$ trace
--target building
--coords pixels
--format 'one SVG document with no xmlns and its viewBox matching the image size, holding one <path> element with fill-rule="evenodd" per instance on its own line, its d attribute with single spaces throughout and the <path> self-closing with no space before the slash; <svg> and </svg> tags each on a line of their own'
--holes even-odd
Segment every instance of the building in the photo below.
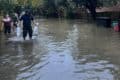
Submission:
<svg viewBox="0 0 120 80">
<path fill-rule="evenodd" d="M 105 7 L 97 8 L 96 10 L 98 18 L 99 17 L 102 17 L 100 16 L 105 17 L 110 17 L 113 21 L 115 19 L 119 19 L 120 17 L 120 5 L 115 5 L 117 6 L 109 7 Z"/>
</svg>

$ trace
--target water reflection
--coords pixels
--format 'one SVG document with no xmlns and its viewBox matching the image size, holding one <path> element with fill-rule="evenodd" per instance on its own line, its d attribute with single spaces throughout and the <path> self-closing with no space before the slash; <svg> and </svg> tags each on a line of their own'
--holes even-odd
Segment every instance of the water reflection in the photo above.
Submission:
<svg viewBox="0 0 120 80">
<path fill-rule="evenodd" d="M 4 42 L 5 40 L 0 40 L 0 52 L 1 53 L 0 60 L 0 80 L 119 80 L 119 74 L 120 70 L 119 61 L 115 61 L 120 59 L 118 58 L 120 57 L 118 53 L 119 49 L 119 34 L 115 33 L 111 29 L 107 29 L 102 27 L 97 27 L 95 24 L 85 23 L 78 20 L 56 20 L 52 19 L 54 20 L 38 20 L 40 24 L 40 28 L 39 26 L 40 32 L 39 36 L 36 40 L 19 43 Z M 113 56 L 117 56 L 117 60 L 115 57 Z M 115 53 L 114 55 L 111 53 Z M 2 38 L 3 39 L 3 36 L 1 36 Z"/>
</svg>

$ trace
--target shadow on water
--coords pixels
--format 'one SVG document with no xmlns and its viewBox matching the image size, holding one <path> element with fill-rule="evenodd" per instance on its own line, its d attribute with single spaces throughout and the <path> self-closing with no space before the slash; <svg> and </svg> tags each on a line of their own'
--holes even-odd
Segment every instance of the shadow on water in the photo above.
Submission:
<svg viewBox="0 0 120 80">
<path fill-rule="evenodd" d="M 119 44 L 120 41 L 119 34 L 110 29 L 107 29 L 102 27 L 98 27 L 94 24 L 84 22 L 77 20 L 50 20 L 40 19 L 42 20 L 37 20 L 40 24 L 39 30 L 40 32 L 39 36 L 36 40 L 23 42 L 21 43 L 10 42 L 6 42 L 6 40 L 3 35 L 0 35 L 0 80 L 119 80 L 120 71 L 120 67 L 119 58 L 120 60 L 119 49 L 120 45 Z"/>
</svg>

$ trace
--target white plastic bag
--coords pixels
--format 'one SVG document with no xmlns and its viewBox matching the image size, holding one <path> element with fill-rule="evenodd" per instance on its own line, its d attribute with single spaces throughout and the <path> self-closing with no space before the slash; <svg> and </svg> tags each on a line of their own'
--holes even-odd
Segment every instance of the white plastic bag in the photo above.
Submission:
<svg viewBox="0 0 120 80">
<path fill-rule="evenodd" d="M 21 36 L 21 29 L 22 28 L 18 27 L 16 29 L 16 36 L 19 37 Z"/>
<path fill-rule="evenodd" d="M 39 32 L 38 26 L 34 26 L 33 30 L 33 34 L 34 36 L 38 36 Z"/>
</svg>

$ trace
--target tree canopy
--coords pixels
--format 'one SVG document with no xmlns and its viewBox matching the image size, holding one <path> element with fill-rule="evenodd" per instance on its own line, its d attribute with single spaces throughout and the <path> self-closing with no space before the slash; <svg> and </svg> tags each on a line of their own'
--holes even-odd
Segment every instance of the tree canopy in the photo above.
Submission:
<svg viewBox="0 0 120 80">
<path fill-rule="evenodd" d="M 74 11 L 74 9 L 81 7 L 85 7 L 87 10 L 88 8 L 91 13 L 94 20 L 95 18 L 96 13 L 95 11 L 96 7 L 103 6 L 110 6 L 117 5 L 120 1 L 120 0 L 0 0 L 0 12 L 5 12 L 18 11 L 18 12 L 22 10 L 24 8 L 33 8 L 33 10 L 39 10 L 45 12 L 43 11 L 47 11 L 49 15 L 50 14 L 56 14 L 61 7 L 67 10 L 65 11 L 68 12 L 68 13 Z"/>
</svg>

